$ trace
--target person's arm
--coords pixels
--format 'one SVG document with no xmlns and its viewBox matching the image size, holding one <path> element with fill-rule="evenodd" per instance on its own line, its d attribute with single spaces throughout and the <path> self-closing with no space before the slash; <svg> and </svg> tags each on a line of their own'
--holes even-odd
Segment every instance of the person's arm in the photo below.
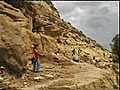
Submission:
<svg viewBox="0 0 120 90">
<path fill-rule="evenodd" d="M 44 56 L 44 54 L 39 51 L 41 50 L 38 51 L 40 56 Z"/>
</svg>

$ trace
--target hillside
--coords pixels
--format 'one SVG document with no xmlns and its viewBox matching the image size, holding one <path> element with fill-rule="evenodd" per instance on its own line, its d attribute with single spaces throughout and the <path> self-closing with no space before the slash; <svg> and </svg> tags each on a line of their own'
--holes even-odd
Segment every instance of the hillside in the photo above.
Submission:
<svg viewBox="0 0 120 90">
<path fill-rule="evenodd" d="M 18 88 L 24 88 L 29 90 L 33 90 L 36 88 L 40 89 L 41 88 L 51 90 L 79 90 L 110 89 L 118 89 L 118 75 L 114 72 L 113 67 L 116 63 L 110 61 L 111 58 L 115 58 L 118 57 L 105 49 L 95 41 L 86 36 L 79 30 L 74 27 L 68 22 L 64 21 L 60 16 L 57 10 L 51 2 L 35 1 L 30 2 L 8 1 L 0 1 L 0 20 L 1 18 L 0 27 L 1 27 L 0 34 L 1 38 L 0 51 L 0 65 L 5 68 L 5 72 L 0 74 L 3 79 L 4 79 L 2 83 L 0 83 L 0 88 L 11 88 L 9 89 Z M 32 65 L 30 60 L 33 55 L 31 46 L 37 43 L 39 44 L 39 49 L 43 54 L 41 58 L 42 66 L 42 72 L 38 73 L 32 72 Z M 39 30 L 39 33 L 33 33 L 32 30 Z M 39 81 L 34 80 L 35 77 L 39 77 Z M 75 50 L 75 55 L 73 55 L 73 50 Z"/>
</svg>

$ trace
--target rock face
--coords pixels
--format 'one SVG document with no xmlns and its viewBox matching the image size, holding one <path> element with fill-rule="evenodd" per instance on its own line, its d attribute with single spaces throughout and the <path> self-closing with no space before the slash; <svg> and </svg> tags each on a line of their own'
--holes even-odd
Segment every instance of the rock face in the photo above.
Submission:
<svg viewBox="0 0 120 90">
<path fill-rule="evenodd" d="M 28 2 L 30 3 L 24 2 L 0 2 L 0 15 L 1 23 L 0 21 L 1 27 L 0 34 L 1 38 L 0 53 L 0 62 L 6 66 L 10 69 L 12 69 L 12 71 L 17 72 L 19 73 L 27 63 L 28 59 L 28 57 L 30 54 L 31 47 L 30 46 L 34 43 L 39 43 L 40 45 L 41 50 L 47 53 L 49 52 L 53 52 L 56 48 L 56 45 L 54 39 L 50 39 L 52 38 L 44 35 L 38 34 L 37 35 L 31 32 L 32 30 L 32 28 L 44 28 L 40 26 L 42 25 L 49 24 L 49 22 L 44 20 L 46 18 L 44 15 L 44 14 L 49 15 L 48 11 L 49 12 L 55 15 L 59 18 L 59 17 L 55 11 L 52 11 L 51 7 L 45 2 L 35 3 L 37 2 Z M 42 11 L 40 10 L 45 9 L 46 12 Z M 29 11 L 32 9 L 34 11 Z M 50 48 L 50 47 L 54 47 L 55 48 Z M 23 7 L 20 6 L 23 5 Z M 44 6 L 47 5 L 47 7 Z M 44 29 L 47 30 L 47 28 Z M 45 31 L 44 31 L 45 33 L 47 32 Z M 48 49 L 49 47 L 49 51 Z M 51 6 L 51 3 L 50 4 Z M 20 7 L 22 8 L 19 8 Z M 44 8 L 41 8 L 42 7 Z M 53 13 L 54 12 L 56 13 Z"/>
<path fill-rule="evenodd" d="M 95 41 L 87 37 L 80 31 L 79 31 L 68 22 L 66 22 L 62 19 L 60 17 L 59 13 L 52 3 L 50 2 L 39 1 L 39 2 L 34 1 L 24 2 L 26 1 L 21 2 L 17 1 L 11 2 L 13 1 L 1 1 L 0 4 L 0 65 L 4 66 L 6 70 L 13 74 L 21 75 L 23 70 L 26 66 L 30 57 L 34 56 L 32 54 L 31 55 L 32 51 L 31 45 L 37 43 L 39 44 L 39 48 L 43 55 L 48 60 L 52 62 L 55 62 L 62 65 L 72 65 L 81 62 L 85 62 L 89 64 L 95 64 L 95 66 L 100 68 L 100 66 L 105 69 L 107 64 L 108 65 L 108 69 L 110 65 L 109 57 L 111 56 L 114 57 L 116 55 L 114 55 L 110 52 L 102 47 Z M 79 86 L 70 86 L 66 84 L 67 86 L 62 85 L 61 84 L 63 90 L 64 88 L 69 89 L 71 88 L 76 89 L 74 88 L 84 89 L 84 85 L 80 84 L 81 83 L 77 80 L 75 84 Z M 98 80 L 98 84 L 102 84 L 103 79 L 99 78 L 101 79 L 96 79 L 94 83 Z M 85 73 L 80 73 L 77 77 L 76 74 L 74 77 L 76 77 L 80 80 L 83 78 L 78 76 Z M 37 30 L 40 32 L 38 33 L 33 33 L 32 30 Z M 97 72 L 101 74 L 101 70 L 99 70 L 95 69 L 97 74 Z M 87 88 L 92 87 L 90 83 L 92 82 L 90 82 Z M 60 89 L 61 87 L 54 87 Z M 70 80 L 68 80 L 64 83 L 66 83 Z M 57 86 L 58 82 L 57 84 L 52 86 Z M 25 83 L 23 84 L 27 84 L 29 82 Z M 102 64 L 100 63 L 104 63 L 104 65 Z M 71 69 L 68 70 L 72 70 L 72 67 Z M 107 81 L 106 79 L 105 82 Z"/>
<path fill-rule="evenodd" d="M 28 24 L 28 18 L 26 18 L 22 12 L 18 9 L 15 8 L 8 4 L 4 2 L 0 2 L 0 8 L 1 6 L 0 10 L 1 26 L 1 39 L 2 41 L 0 49 L 0 60 L 6 67 L 7 65 L 9 69 L 15 70 L 15 72 L 20 72 L 24 66 L 25 66 L 27 62 L 27 58 L 26 56 L 28 53 L 30 46 L 31 41 L 29 37 L 29 33 L 28 35 L 27 32 L 28 29 L 26 28 Z"/>
</svg>

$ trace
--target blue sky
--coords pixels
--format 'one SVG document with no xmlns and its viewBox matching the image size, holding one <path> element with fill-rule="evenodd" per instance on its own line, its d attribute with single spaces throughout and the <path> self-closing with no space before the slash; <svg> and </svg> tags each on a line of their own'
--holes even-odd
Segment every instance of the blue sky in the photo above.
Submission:
<svg viewBox="0 0 120 90">
<path fill-rule="evenodd" d="M 109 43 L 110 44 L 112 40 L 112 39 L 119 31 L 118 27 L 119 23 L 119 16 L 118 18 L 119 13 L 119 9 L 118 5 L 120 3 L 117 1 L 52 1 L 52 2 L 59 12 L 61 17 L 61 18 L 68 22 L 69 22 L 75 27 L 79 30 L 83 32 L 86 36 L 91 38 L 91 39 L 95 40 L 101 45 L 105 48 L 111 51 Z"/>
</svg>

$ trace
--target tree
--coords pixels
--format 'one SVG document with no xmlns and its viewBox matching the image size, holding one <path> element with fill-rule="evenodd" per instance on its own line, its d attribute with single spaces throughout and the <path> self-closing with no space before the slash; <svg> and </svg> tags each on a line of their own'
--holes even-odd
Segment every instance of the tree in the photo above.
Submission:
<svg viewBox="0 0 120 90">
<path fill-rule="evenodd" d="M 111 48 L 113 53 L 117 55 L 119 55 L 119 34 L 115 35 L 116 36 L 112 39 L 112 43 L 110 43 Z"/>
</svg>

